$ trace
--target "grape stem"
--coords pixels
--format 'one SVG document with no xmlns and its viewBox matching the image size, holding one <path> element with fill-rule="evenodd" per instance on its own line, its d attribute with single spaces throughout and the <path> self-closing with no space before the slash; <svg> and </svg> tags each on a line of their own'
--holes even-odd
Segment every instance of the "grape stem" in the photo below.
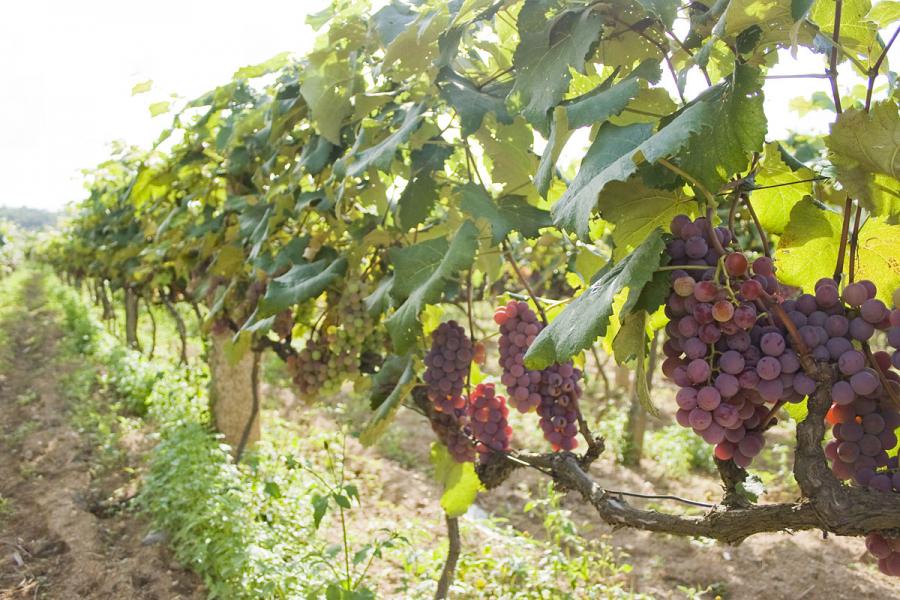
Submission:
<svg viewBox="0 0 900 600">
<path fill-rule="evenodd" d="M 435 600 L 441 600 L 448 597 L 449 588 L 453 580 L 457 564 L 461 551 L 461 547 L 458 518 L 449 516 L 445 512 L 445 518 L 447 527 L 448 541 L 448 550 L 447 555 L 437 587 L 435 595 Z"/>
<path fill-rule="evenodd" d="M 884 47 L 878 58 L 869 71 L 868 76 L 869 79 L 866 92 L 865 107 L 865 111 L 868 113 L 871 107 L 871 102 L 874 84 L 882 64 L 886 57 L 888 52 L 900 33 L 900 26 L 894 32 L 888 43 Z"/>
<path fill-rule="evenodd" d="M 765 256 L 771 258 L 771 254 L 768 239 L 762 227 L 758 217 L 747 194 L 742 194 L 741 197 L 753 221 L 758 234 L 760 238 L 763 250 Z"/>
<path fill-rule="evenodd" d="M 769 424 L 774 417 L 777 413 L 787 401 L 783 399 L 778 399 L 774 404 L 765 416 L 761 420 L 759 425 L 755 429 L 756 431 L 763 432 L 768 428 Z"/>
<path fill-rule="evenodd" d="M 475 332 L 473 315 L 472 294 L 472 269 L 470 268 L 467 275 L 467 314 L 469 330 L 469 337 L 472 342 L 474 348 L 475 336 Z M 466 375 L 466 390 L 467 394 L 471 394 L 471 364 Z"/>
<path fill-rule="evenodd" d="M 707 208 L 706 212 L 707 226 L 707 234 L 717 252 L 721 255 L 725 255 L 726 251 L 720 241 L 712 224 L 713 210 L 713 206 L 711 203 Z"/>
<path fill-rule="evenodd" d="M 842 112 L 841 101 L 838 88 L 837 80 L 838 44 L 840 37 L 840 30 L 843 0 L 835 0 L 835 13 L 832 40 L 833 44 L 831 49 L 829 67 L 827 74 L 830 82 L 835 111 L 839 116 Z"/>
<path fill-rule="evenodd" d="M 849 251 L 850 255 L 849 260 L 849 282 L 853 283 L 855 279 L 855 266 L 859 232 L 861 219 L 861 214 L 862 210 L 861 206 L 857 205 L 854 220 L 853 230 L 849 240 Z"/>
<path fill-rule="evenodd" d="M 843 214 L 842 227 L 837 259 L 833 278 L 836 283 L 840 283 L 842 276 L 847 245 L 853 200 L 849 196 L 845 202 Z"/>
<path fill-rule="evenodd" d="M 527 292 L 529 296 L 534 303 L 540 315 L 543 325 L 547 326 L 549 322 L 542 304 L 534 292 L 527 280 L 521 272 L 506 240 L 501 243 L 508 262 L 511 266 L 520 282 Z"/>
</svg>

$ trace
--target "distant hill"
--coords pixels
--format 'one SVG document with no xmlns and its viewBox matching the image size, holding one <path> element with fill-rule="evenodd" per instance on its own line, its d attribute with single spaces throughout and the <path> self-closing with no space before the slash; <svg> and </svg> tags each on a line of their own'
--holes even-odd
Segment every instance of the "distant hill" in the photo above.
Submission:
<svg viewBox="0 0 900 600">
<path fill-rule="evenodd" d="M 12 207 L 0 206 L 0 220 L 7 220 L 26 230 L 39 230 L 55 226 L 62 213 L 26 207 Z"/>
</svg>

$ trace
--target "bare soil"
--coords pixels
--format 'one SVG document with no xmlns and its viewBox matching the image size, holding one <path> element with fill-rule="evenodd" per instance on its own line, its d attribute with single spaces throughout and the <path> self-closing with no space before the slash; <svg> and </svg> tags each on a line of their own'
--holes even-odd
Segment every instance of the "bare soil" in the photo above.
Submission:
<svg viewBox="0 0 900 600">
<path fill-rule="evenodd" d="M 0 491 L 9 509 L 0 515 L 0 600 L 44 598 L 51 599 L 168 599 L 205 597 L 199 577 L 180 568 L 158 536 L 147 537 L 147 523 L 129 510 L 128 499 L 134 495 L 134 484 L 123 469 L 98 469 L 97 458 L 86 439 L 71 427 L 60 383 L 69 366 L 60 362 L 57 349 L 60 331 L 52 313 L 47 309 L 39 277 L 27 282 L 20 313 L 3 324 L 6 342 L 0 387 Z"/>
</svg>

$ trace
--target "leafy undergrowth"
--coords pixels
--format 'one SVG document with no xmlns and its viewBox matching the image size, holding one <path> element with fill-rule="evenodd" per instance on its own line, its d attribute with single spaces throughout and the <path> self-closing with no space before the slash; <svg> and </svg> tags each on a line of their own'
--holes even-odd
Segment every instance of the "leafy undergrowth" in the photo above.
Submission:
<svg viewBox="0 0 900 600">
<path fill-rule="evenodd" d="M 156 442 L 148 457 L 138 504 L 150 517 L 155 528 L 166 532 L 178 559 L 202 576 L 212 598 L 316 598 L 431 597 L 446 554 L 446 542 L 440 542 L 439 513 L 420 514 L 385 493 L 380 473 L 393 465 L 364 451 L 332 421 L 317 419 L 290 423 L 279 418 L 275 410 L 264 411 L 264 438 L 239 466 L 234 464 L 227 448 L 209 428 L 206 391 L 207 373 L 203 367 L 178 368 L 170 355 L 150 360 L 126 348 L 105 330 L 79 293 L 60 284 L 52 296 L 63 317 L 64 347 L 70 355 L 83 357 L 87 365 L 72 372 L 66 386 L 76 408 L 74 418 L 111 466 L 120 464 L 124 436 L 143 427 Z M 464 551 L 451 592 L 460 598 L 636 598 L 628 589 L 630 566 L 603 541 L 585 541 L 551 495 L 551 500 L 531 502 L 527 509 L 543 523 L 542 535 L 532 536 L 484 514 L 461 520 Z M 434 498 L 418 499 L 419 505 L 435 512 Z M 425 483 L 418 492 L 433 493 Z"/>
</svg>

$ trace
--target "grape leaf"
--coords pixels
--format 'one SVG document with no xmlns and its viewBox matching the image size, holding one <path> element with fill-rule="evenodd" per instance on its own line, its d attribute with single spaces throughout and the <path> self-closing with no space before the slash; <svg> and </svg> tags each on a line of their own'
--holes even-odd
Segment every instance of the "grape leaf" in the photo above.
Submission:
<svg viewBox="0 0 900 600">
<path fill-rule="evenodd" d="M 324 74 L 311 70 L 305 76 L 300 88 L 300 92 L 310 109 L 312 119 L 316 124 L 323 138 L 335 145 L 340 145 L 341 129 L 344 119 L 351 113 L 352 107 L 349 100 L 339 87 L 339 82 L 344 77 L 344 72 Z"/>
<path fill-rule="evenodd" d="M 685 194 L 681 190 L 667 191 L 650 188 L 639 181 L 614 182 L 607 186 L 598 198 L 598 207 L 603 220 L 616 225 L 611 235 L 615 245 L 613 259 L 617 260 L 646 239 L 657 228 L 667 229 L 674 215 L 681 214 L 695 215 L 697 211 L 697 204 L 694 198 Z"/>
<path fill-rule="evenodd" d="M 860 109 L 850 109 L 838 116 L 826 141 L 832 162 L 836 166 L 838 180 L 847 192 L 858 199 L 866 209 L 877 215 L 892 215 L 900 210 L 900 180 L 900 117 L 896 103 L 889 100 L 873 104 L 871 111 L 867 113 Z M 882 176 L 879 181 L 874 178 L 878 175 Z"/>
<path fill-rule="evenodd" d="M 619 262 L 606 266 L 587 290 L 568 305 L 537 337 L 526 354 L 525 361 L 529 369 L 541 369 L 551 364 L 564 362 L 579 352 L 591 346 L 597 338 L 605 334 L 613 309 L 613 301 L 618 293 L 627 288 L 627 299 L 618 315 L 619 319 L 625 319 L 637 302 L 644 286 L 651 280 L 660 263 L 665 245 L 661 230 L 654 230 L 635 251 Z"/>
<path fill-rule="evenodd" d="M 414 227 L 426 219 L 439 196 L 438 186 L 432 174 L 435 171 L 442 169 L 445 162 L 452 153 L 452 148 L 448 147 L 439 135 L 427 142 L 423 147 L 412 152 L 410 157 L 411 167 L 410 180 L 397 203 L 397 217 L 400 225 L 407 229 Z"/>
<path fill-rule="evenodd" d="M 637 170 L 630 154 L 651 136 L 652 128 L 649 124 L 636 124 L 620 127 L 608 123 L 601 126 L 594 141 L 582 161 L 581 166 L 574 180 L 557 203 L 552 207 L 551 212 L 556 224 L 576 232 L 580 238 L 587 239 L 589 229 L 590 215 L 596 205 L 598 196 L 608 182 L 617 180 L 624 181 Z"/>
<path fill-rule="evenodd" d="M 777 186 L 753 191 L 750 197 L 755 211 L 764 230 L 778 234 L 783 232 L 789 220 L 792 208 L 805 197 L 813 194 L 811 179 L 816 176 L 809 168 L 802 167 L 795 170 L 783 160 L 779 144 L 774 142 L 765 144 L 764 154 L 754 181 L 755 186 L 763 188 L 767 186 Z"/>
<path fill-rule="evenodd" d="M 482 486 L 474 468 L 474 464 L 470 462 L 458 463 L 451 457 L 445 446 L 439 443 L 433 443 L 431 449 L 430 460 L 435 470 L 435 479 L 442 484 L 444 490 L 440 502 L 441 506 L 449 517 L 457 517 L 466 513 L 468 509 L 475 500 Z"/>
<path fill-rule="evenodd" d="M 517 24 L 520 37 L 520 41 L 514 53 L 513 62 L 516 69 L 516 80 L 508 100 L 518 107 L 527 120 L 546 133 L 548 124 L 548 113 L 564 96 L 571 78 L 570 68 L 583 73 L 585 59 L 593 46 L 597 43 L 602 27 L 602 17 L 592 9 L 564 11 L 554 18 L 548 20 L 547 11 L 557 6 L 556 0 L 526 0 L 518 16 Z"/>
<path fill-rule="evenodd" d="M 647 12 L 656 16 L 667 28 L 671 28 L 680 4 L 675 0 L 638 0 L 638 2 Z"/>
<path fill-rule="evenodd" d="M 442 96 L 448 104 L 456 110 L 460 117 L 461 129 L 461 135 L 465 137 L 477 131 L 481 126 L 486 113 L 494 113 L 498 122 L 506 124 L 512 123 L 512 119 L 507 110 L 504 98 L 481 91 L 469 80 L 448 69 L 444 69 L 440 72 L 437 82 Z"/>
<path fill-rule="evenodd" d="M 658 62 L 649 60 L 642 63 L 626 77 L 619 82 L 611 86 L 601 85 L 589 92 L 564 103 L 569 125 L 573 129 L 606 121 L 612 116 L 617 115 L 634 99 L 642 88 L 640 81 L 645 80 L 655 83 L 659 81 L 661 71 Z"/>
<path fill-rule="evenodd" d="M 825 209 L 806 198 L 796 205 L 791 214 L 791 218 L 781 238 L 776 256 L 779 278 L 786 283 L 805 289 L 812 289 L 819 278 L 831 276 L 837 259 L 842 223 L 841 215 Z M 900 262 L 897 258 L 900 254 L 900 225 L 892 225 L 879 218 L 871 217 L 860 228 L 858 239 L 858 258 L 855 271 L 856 280 L 869 279 L 876 285 L 879 298 L 890 304 L 892 291 L 900 286 Z M 845 272 L 849 267 L 849 260 L 844 260 Z"/>
<path fill-rule="evenodd" d="M 762 149 L 767 129 L 767 123 L 763 107 L 762 78 L 758 70 L 746 65 L 738 65 L 734 73 L 725 85 L 718 86 L 701 95 L 700 103 L 706 105 L 703 127 L 701 131 L 692 135 L 688 144 L 678 153 L 677 164 L 713 193 L 735 173 L 746 168 L 752 153 Z"/>
<path fill-rule="evenodd" d="M 805 397 L 802 401 L 795 403 L 788 403 L 784 405 L 784 409 L 793 420 L 797 423 L 801 422 L 806 419 L 808 412 L 808 407 L 807 400 Z"/>
<path fill-rule="evenodd" d="M 617 363 L 624 365 L 627 362 L 633 362 L 635 371 L 634 376 L 635 393 L 642 407 L 653 416 L 659 416 L 659 412 L 652 402 L 647 377 L 647 366 L 650 342 L 650 338 L 648 334 L 648 327 L 649 314 L 643 310 L 638 310 L 628 315 L 624 320 L 612 343 L 612 347 Z"/>
<path fill-rule="evenodd" d="M 415 342 L 418 334 L 417 320 L 419 314 L 426 304 L 434 303 L 440 300 L 445 283 L 460 271 L 472 265 L 477 247 L 478 230 L 471 221 L 466 221 L 459 229 L 444 253 L 440 254 L 436 263 L 433 240 L 407 248 L 400 263 L 395 263 L 394 292 L 404 282 L 403 288 L 409 289 L 409 295 L 400 307 L 384 322 L 390 335 L 397 353 L 407 353 Z M 406 280 L 416 281 L 414 287 L 406 285 Z M 391 256 L 393 262 L 397 254 Z"/>
<path fill-rule="evenodd" d="M 510 231 L 516 231 L 525 238 L 538 237 L 540 228 L 551 226 L 551 220 L 548 212 L 528 204 L 526 200 L 519 196 L 509 196 L 500 198 L 494 201 L 480 185 L 470 183 L 460 187 L 461 197 L 460 208 L 466 213 L 474 218 L 484 218 L 490 223 L 492 234 L 492 245 L 497 245 L 507 236 Z"/>
<path fill-rule="evenodd" d="M 881 28 L 887 27 L 896 21 L 900 19 L 900 2 L 893 0 L 882 0 L 872 7 L 865 19 L 875 22 Z"/>
<path fill-rule="evenodd" d="M 871 0 L 843 0 L 840 21 L 840 43 L 844 48 L 868 55 L 876 43 L 877 27 L 874 23 L 866 18 L 871 8 Z M 813 6 L 809 15 L 810 20 L 817 24 L 822 34 L 823 41 L 830 42 L 834 30 L 836 3 L 827 1 L 816 1 Z"/>
<path fill-rule="evenodd" d="M 373 378 L 373 385 L 370 397 L 370 404 L 374 412 L 359 437 L 361 443 L 366 446 L 370 446 L 378 440 L 393 420 L 404 398 L 409 394 L 416 383 L 415 363 L 411 355 L 401 356 L 392 355 L 386 359 L 382 367 Z"/>
<path fill-rule="evenodd" d="M 640 162 L 654 163 L 661 158 L 675 154 L 681 167 L 711 190 L 716 190 L 725 179 L 748 163 L 749 154 L 763 145 L 766 128 L 762 106 L 761 81 L 758 70 L 740 64 L 732 78 L 704 92 L 652 136 L 650 125 L 640 124 L 618 127 L 607 123 L 602 126 L 582 163 L 576 178 L 552 209 L 555 223 L 578 234 L 583 239 L 587 238 L 590 215 L 603 188 L 612 181 L 625 181 L 636 172 Z"/>
<path fill-rule="evenodd" d="M 285 274 L 271 281 L 267 287 L 265 296 L 261 299 L 259 307 L 260 319 L 277 313 L 291 306 L 319 296 L 334 281 L 343 275 L 347 268 L 347 260 L 342 257 L 335 260 L 323 259 L 311 263 L 295 265 Z"/>
<path fill-rule="evenodd" d="M 416 104 L 405 111 L 403 120 L 398 129 L 376 144 L 352 156 L 353 160 L 347 167 L 347 157 L 340 159 L 341 166 L 335 165 L 336 172 L 345 167 L 346 176 L 357 177 L 364 173 L 369 167 L 374 166 L 384 171 L 388 171 L 399 146 L 406 141 L 418 127 L 425 108 L 424 104 Z"/>
</svg>

